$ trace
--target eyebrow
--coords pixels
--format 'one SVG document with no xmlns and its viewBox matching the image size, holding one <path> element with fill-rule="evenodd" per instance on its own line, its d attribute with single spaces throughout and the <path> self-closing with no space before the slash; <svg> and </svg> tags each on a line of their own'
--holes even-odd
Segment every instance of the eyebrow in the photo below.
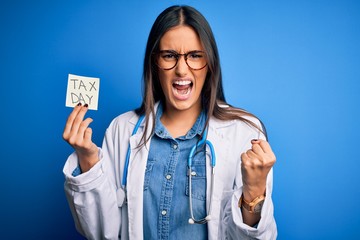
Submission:
<svg viewBox="0 0 360 240">
<path fill-rule="evenodd" d="M 175 50 L 171 49 L 165 49 L 163 50 L 161 49 L 158 51 L 163 52 L 174 52 L 180 54 L 180 53 Z M 204 52 L 204 50 L 192 50 L 184 52 L 185 55 L 185 53 L 194 52 Z"/>
</svg>

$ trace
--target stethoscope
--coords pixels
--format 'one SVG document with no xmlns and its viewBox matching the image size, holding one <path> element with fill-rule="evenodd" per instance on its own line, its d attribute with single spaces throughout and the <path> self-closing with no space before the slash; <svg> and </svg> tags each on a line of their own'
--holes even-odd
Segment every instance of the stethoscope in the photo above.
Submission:
<svg viewBox="0 0 360 240">
<path fill-rule="evenodd" d="M 204 224 L 211 220 L 212 201 L 213 195 L 214 178 L 215 170 L 214 172 L 216 162 L 216 158 L 214 148 L 211 142 L 206 139 L 207 135 L 207 128 L 206 128 L 200 141 L 194 146 L 192 148 L 188 157 L 188 161 L 187 163 L 188 167 L 189 199 L 190 217 L 188 221 L 191 224 Z M 211 180 L 210 193 L 209 210 L 208 215 L 201 219 L 197 219 L 194 217 L 192 203 L 192 177 L 196 174 L 192 170 L 192 161 L 196 153 L 196 149 L 204 145 L 209 147 L 211 157 L 210 162 L 212 170 L 211 171 Z M 128 170 L 130 159 L 130 152 L 131 154 L 130 146 L 130 142 L 127 150 L 122 181 L 122 188 L 125 195 L 127 181 Z M 132 135 L 136 134 L 140 125 L 143 120 L 145 116 L 143 115 L 139 117 L 139 118 L 133 130 Z M 126 199 L 125 196 L 122 197 Z"/>
</svg>

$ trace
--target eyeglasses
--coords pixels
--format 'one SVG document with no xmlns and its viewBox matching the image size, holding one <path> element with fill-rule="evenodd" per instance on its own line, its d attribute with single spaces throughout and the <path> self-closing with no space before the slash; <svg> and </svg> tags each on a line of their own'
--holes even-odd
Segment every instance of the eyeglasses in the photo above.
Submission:
<svg viewBox="0 0 360 240">
<path fill-rule="evenodd" d="M 197 50 L 196 51 L 192 51 L 182 54 L 175 52 L 177 51 L 169 50 L 162 50 L 157 53 L 157 64 L 161 69 L 166 70 L 170 70 L 174 68 L 177 64 L 180 57 L 183 56 L 188 67 L 194 70 L 200 70 L 204 68 L 207 64 L 206 56 L 205 52 Z"/>
</svg>

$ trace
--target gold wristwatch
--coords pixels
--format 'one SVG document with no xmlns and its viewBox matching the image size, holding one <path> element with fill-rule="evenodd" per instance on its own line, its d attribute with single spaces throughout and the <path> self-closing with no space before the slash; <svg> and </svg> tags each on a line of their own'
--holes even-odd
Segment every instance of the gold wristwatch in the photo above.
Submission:
<svg viewBox="0 0 360 240">
<path fill-rule="evenodd" d="M 262 195 L 257 197 L 250 202 L 248 202 L 243 198 L 243 194 L 240 199 L 238 204 L 239 208 L 243 207 L 248 211 L 251 213 L 257 214 L 260 213 L 265 200 L 265 195 Z"/>
</svg>

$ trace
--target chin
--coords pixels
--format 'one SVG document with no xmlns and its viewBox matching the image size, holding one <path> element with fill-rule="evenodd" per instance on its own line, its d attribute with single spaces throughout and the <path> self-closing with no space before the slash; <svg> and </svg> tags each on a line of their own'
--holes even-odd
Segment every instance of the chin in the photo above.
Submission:
<svg viewBox="0 0 360 240">
<path fill-rule="evenodd" d="M 182 111 L 191 110 L 196 110 L 197 108 L 197 103 L 193 101 L 189 101 L 190 99 L 187 101 L 180 101 L 176 100 L 171 102 L 170 105 L 174 110 Z"/>
</svg>

